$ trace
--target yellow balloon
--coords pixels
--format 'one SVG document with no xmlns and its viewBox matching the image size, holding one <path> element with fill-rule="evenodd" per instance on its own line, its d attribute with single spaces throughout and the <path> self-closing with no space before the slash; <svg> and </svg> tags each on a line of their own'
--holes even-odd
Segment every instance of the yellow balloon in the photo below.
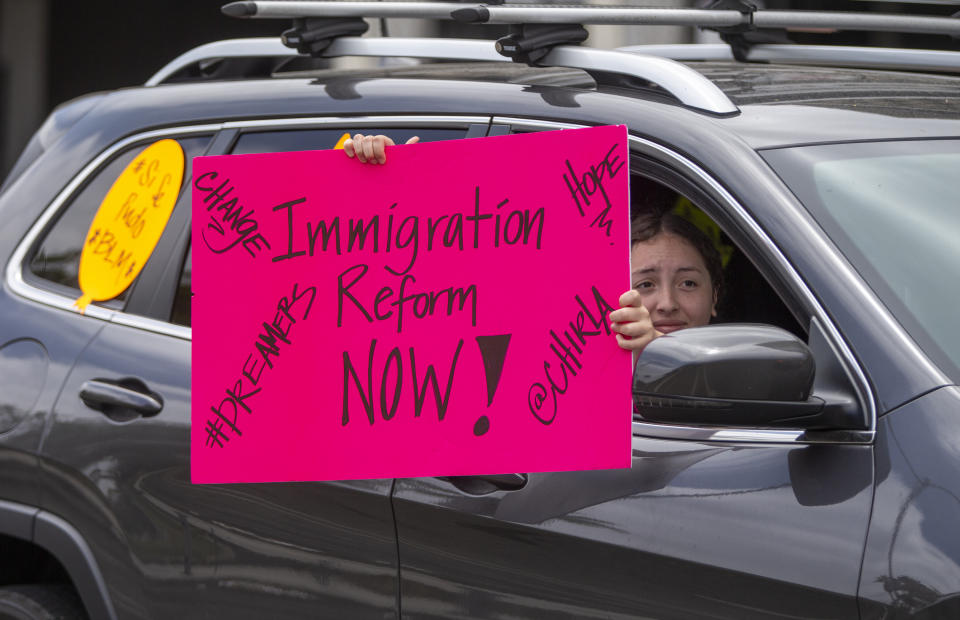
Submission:
<svg viewBox="0 0 960 620">
<path fill-rule="evenodd" d="M 143 149 L 117 178 L 100 205 L 88 231 L 80 259 L 79 282 L 83 294 L 75 303 L 82 313 L 91 302 L 111 299 L 121 294 L 135 279 L 152 253 L 166 226 L 176 201 L 183 180 L 184 156 L 182 148 L 175 140 L 165 139 L 154 143 Z"/>
<path fill-rule="evenodd" d="M 351 138 L 351 133 L 344 133 L 340 138 L 333 148 L 335 150 L 344 148 L 344 144 L 346 140 Z"/>
</svg>

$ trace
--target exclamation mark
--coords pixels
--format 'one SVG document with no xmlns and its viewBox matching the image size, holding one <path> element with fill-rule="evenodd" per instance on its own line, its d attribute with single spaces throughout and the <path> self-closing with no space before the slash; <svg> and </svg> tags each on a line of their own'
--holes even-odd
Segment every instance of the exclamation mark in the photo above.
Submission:
<svg viewBox="0 0 960 620">
<path fill-rule="evenodd" d="M 483 362 L 487 387 L 487 408 L 491 405 L 501 377 L 507 349 L 511 338 L 511 334 L 490 336 L 477 336 L 476 340 L 478 344 Z M 490 422 L 487 416 L 483 415 L 476 421 L 473 432 L 475 436 L 482 436 L 490 429 Z"/>
</svg>

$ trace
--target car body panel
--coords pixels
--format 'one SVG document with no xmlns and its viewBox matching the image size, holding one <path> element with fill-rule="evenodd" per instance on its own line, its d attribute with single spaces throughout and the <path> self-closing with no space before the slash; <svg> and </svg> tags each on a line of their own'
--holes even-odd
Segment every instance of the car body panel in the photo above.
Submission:
<svg viewBox="0 0 960 620">
<path fill-rule="evenodd" d="M 418 618 L 465 617 L 584 618 L 588 617 L 725 618 L 795 617 L 848 618 L 855 615 L 859 563 L 871 502 L 872 458 L 870 446 L 825 446 L 769 447 L 705 444 L 634 437 L 632 470 L 531 474 L 526 488 L 472 497 L 441 479 L 398 480 L 394 496 L 400 549 L 404 617 Z M 828 476 L 830 486 L 819 485 Z"/>
<path fill-rule="evenodd" d="M 42 487 L 35 483 L 39 463 L 37 456 L 42 436 L 61 384 L 80 353 L 103 326 L 102 322 L 90 321 L 76 329 L 61 330 L 56 327 L 63 318 L 63 312 L 40 303 L 24 300 L 15 295 L 4 277 L 4 284 L 0 289 L 0 364 L 7 365 L 21 362 L 17 349 L 25 342 L 33 343 L 44 362 L 35 362 L 34 372 L 43 371 L 41 385 L 37 394 L 16 396 L 10 388 L 3 391 L 0 405 L 13 409 L 16 422 L 1 432 L 0 469 L 3 473 L 3 499 L 38 507 L 41 503 Z M 36 162 L 32 166 L 40 171 L 36 174 L 23 175 L 0 195 L 0 259 L 5 268 L 23 235 L 40 213 L 42 207 L 53 199 L 57 173 Z M 5 374 L 4 381 L 12 381 L 15 376 Z"/>
<path fill-rule="evenodd" d="M 931 392 L 893 411 L 881 421 L 876 446 L 877 483 L 874 501 L 874 513 L 868 536 L 861 579 L 862 615 L 863 619 L 922 617 L 956 617 L 960 609 L 955 585 L 960 577 L 960 541 L 956 534 L 956 524 L 960 516 L 960 482 L 955 474 L 960 440 L 960 387 L 950 386 Z"/>
<path fill-rule="evenodd" d="M 189 470 L 189 342 L 120 325 L 108 325 L 85 351 L 66 382 L 54 413 L 55 419 L 44 445 L 43 488 L 48 489 L 43 508 L 53 514 L 73 516 L 73 524 L 85 538 L 99 541 L 97 555 L 120 616 L 167 617 L 174 614 L 182 600 L 200 596 L 209 615 L 257 618 L 272 614 L 306 615 L 318 605 L 345 617 L 392 617 L 395 609 L 395 547 L 389 497 L 391 481 L 269 485 L 191 485 Z M 142 377 L 148 388 L 163 397 L 163 410 L 154 417 L 118 422 L 87 406 L 77 397 L 83 383 L 98 378 L 116 379 L 124 377 Z"/>
</svg>

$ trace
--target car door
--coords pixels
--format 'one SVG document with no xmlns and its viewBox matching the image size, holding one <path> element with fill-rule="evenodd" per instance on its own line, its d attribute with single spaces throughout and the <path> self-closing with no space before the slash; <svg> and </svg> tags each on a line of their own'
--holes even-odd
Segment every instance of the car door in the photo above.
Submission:
<svg viewBox="0 0 960 620">
<path fill-rule="evenodd" d="M 220 617 L 243 618 L 284 617 L 395 617 L 397 601 L 396 545 L 389 496 L 392 480 L 315 483 L 192 485 L 189 466 L 190 392 L 190 156 L 202 154 L 333 147 L 345 131 L 321 120 L 239 123 L 218 133 L 215 140 L 171 134 L 188 151 L 186 179 L 171 220 L 150 260 L 131 289 L 119 299 L 103 303 L 104 318 L 80 317 L 101 324 L 99 333 L 83 351 L 64 384 L 42 447 L 46 510 L 69 521 L 88 542 L 103 573 L 119 617 Z M 65 212 L 96 209 L 104 189 L 140 148 L 162 137 L 156 132 L 113 147 L 117 152 L 88 185 L 102 188 L 72 199 Z M 387 127 L 370 120 L 345 128 L 395 134 L 414 130 L 426 140 L 467 136 L 469 121 L 410 128 L 397 121 Z M 85 223 L 78 235 L 82 242 L 90 215 L 74 218 Z M 55 227 L 47 236 L 78 234 Z M 473 131 L 486 131 L 485 123 Z"/>
<path fill-rule="evenodd" d="M 393 493 L 401 571 L 402 615 L 412 618 L 471 617 L 613 618 L 642 617 L 671 618 L 856 617 L 858 576 L 871 499 L 873 468 L 870 433 L 829 441 L 810 441 L 798 432 L 744 428 L 698 428 L 647 423 L 634 416 L 631 470 L 529 473 L 525 484 L 512 477 L 432 478 L 398 480 Z M 771 246 L 730 196 L 707 186 L 710 177 L 688 160 L 652 143 L 632 137 L 634 183 L 655 183 L 673 190 L 713 216 L 726 213 L 725 230 L 766 274 L 790 268 L 755 248 Z M 817 385 L 841 375 L 851 362 L 836 347 L 835 333 L 809 303 L 787 299 L 818 363 Z M 547 124 L 515 121 L 514 130 L 540 130 Z M 867 426 L 871 412 L 861 399 L 859 406 Z"/>
</svg>

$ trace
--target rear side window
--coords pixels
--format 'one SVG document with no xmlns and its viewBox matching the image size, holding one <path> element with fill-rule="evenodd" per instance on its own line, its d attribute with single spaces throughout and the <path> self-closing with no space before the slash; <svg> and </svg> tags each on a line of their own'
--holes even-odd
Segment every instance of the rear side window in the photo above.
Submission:
<svg viewBox="0 0 960 620">
<path fill-rule="evenodd" d="M 105 165 L 93 173 L 81 189 L 68 200 L 55 221 L 44 233 L 27 263 L 24 276 L 30 279 L 31 283 L 67 296 L 80 297 L 79 274 L 80 258 L 88 230 L 102 202 L 115 181 L 133 159 L 149 142 L 136 144 L 122 151 Z M 201 155 L 210 140 L 210 136 L 181 138 L 177 140 L 183 149 L 186 161 L 195 156 Z M 131 287 L 113 299 L 100 304 L 115 309 L 121 307 Z M 186 178 L 180 189 L 181 195 L 190 185 Z"/>
<path fill-rule="evenodd" d="M 170 322 L 175 324 L 189 327 L 191 324 L 191 302 L 192 294 L 191 290 L 192 274 L 192 248 L 188 248 L 180 273 L 177 289 L 175 295 L 170 317 Z"/>
<path fill-rule="evenodd" d="M 396 144 L 403 144 L 411 137 L 418 136 L 421 142 L 428 142 L 464 138 L 468 135 L 465 128 L 434 129 L 418 128 L 377 128 L 366 127 L 353 129 L 346 128 L 332 129 L 306 129 L 252 132 L 241 135 L 230 153 L 240 154 L 334 149 L 344 136 L 360 133 L 371 135 L 381 134 L 389 136 Z"/>
</svg>

